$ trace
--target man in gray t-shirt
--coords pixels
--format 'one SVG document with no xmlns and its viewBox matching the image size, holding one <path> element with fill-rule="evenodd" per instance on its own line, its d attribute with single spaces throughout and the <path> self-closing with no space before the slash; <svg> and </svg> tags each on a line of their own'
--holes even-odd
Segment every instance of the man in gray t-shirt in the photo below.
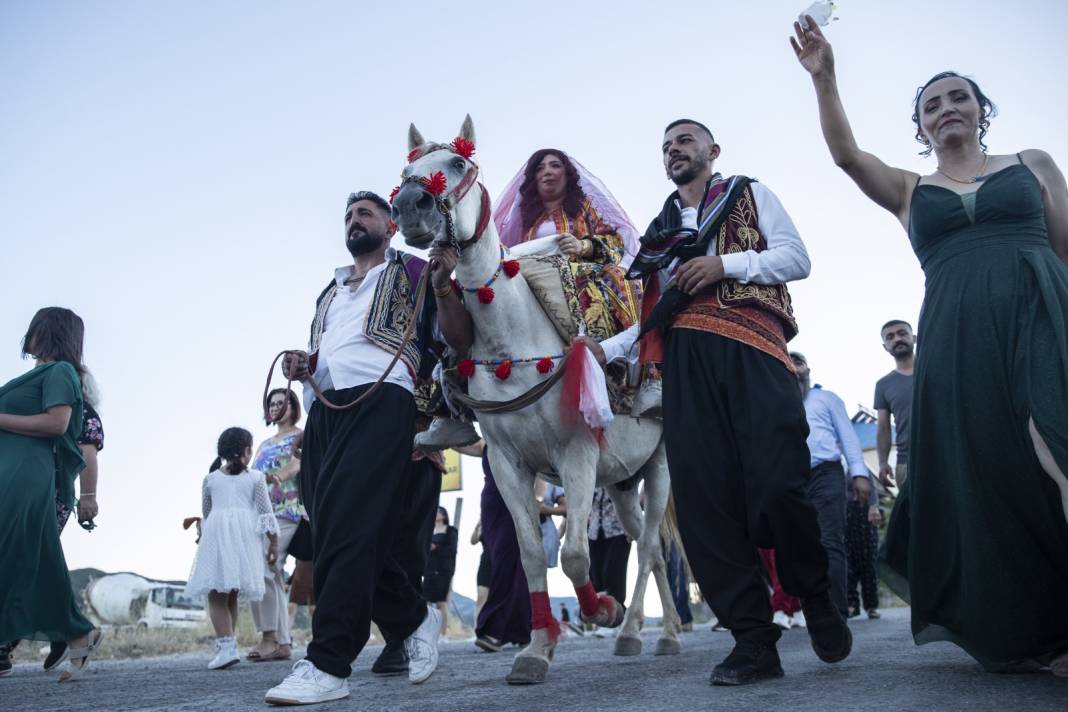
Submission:
<svg viewBox="0 0 1068 712">
<path fill-rule="evenodd" d="M 911 326 L 902 320 L 892 320 L 883 325 L 881 332 L 883 347 L 895 360 L 895 370 L 880 379 L 875 386 L 874 407 L 878 413 L 877 450 L 879 465 L 879 478 L 885 486 L 896 481 L 898 488 L 903 486 L 907 477 L 909 431 L 913 389 L 913 368 L 915 339 Z M 891 439 L 891 414 L 896 432 L 897 459 L 895 468 L 890 468 L 889 459 Z"/>
</svg>

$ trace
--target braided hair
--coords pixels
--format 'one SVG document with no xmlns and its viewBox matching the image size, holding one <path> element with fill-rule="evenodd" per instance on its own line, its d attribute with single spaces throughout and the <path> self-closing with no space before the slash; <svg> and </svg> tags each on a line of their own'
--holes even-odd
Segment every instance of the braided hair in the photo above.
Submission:
<svg viewBox="0 0 1068 712">
<path fill-rule="evenodd" d="M 217 446 L 217 459 L 212 463 L 211 472 L 221 468 L 224 460 L 227 464 L 224 471 L 232 475 L 240 474 L 248 468 L 240 460 L 246 450 L 252 447 L 253 441 L 251 432 L 239 427 L 232 427 L 227 429 L 220 435 Z"/>
</svg>

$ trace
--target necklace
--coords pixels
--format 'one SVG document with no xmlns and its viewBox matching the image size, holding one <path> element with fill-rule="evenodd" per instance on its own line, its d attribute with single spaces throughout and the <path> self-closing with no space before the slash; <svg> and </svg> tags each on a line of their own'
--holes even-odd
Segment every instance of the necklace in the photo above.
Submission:
<svg viewBox="0 0 1068 712">
<path fill-rule="evenodd" d="M 941 166 L 939 166 L 935 169 L 944 176 L 952 181 L 963 184 L 971 184 L 985 180 L 988 177 L 984 173 L 989 160 L 989 154 L 984 154 L 983 162 L 977 174 L 970 179 L 960 179 L 953 176 L 943 170 Z"/>
</svg>

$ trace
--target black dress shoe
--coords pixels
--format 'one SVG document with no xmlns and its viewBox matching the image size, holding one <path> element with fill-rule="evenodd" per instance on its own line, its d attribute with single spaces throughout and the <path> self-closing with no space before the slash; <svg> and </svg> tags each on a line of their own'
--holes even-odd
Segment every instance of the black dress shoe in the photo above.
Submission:
<svg viewBox="0 0 1068 712">
<path fill-rule="evenodd" d="M 381 653 L 372 666 L 372 673 L 381 676 L 391 676 L 407 674 L 409 670 L 409 658 L 404 645 L 404 640 L 398 641 L 387 641 Z"/>
<path fill-rule="evenodd" d="M 755 683 L 762 680 L 778 678 L 784 675 L 779 656 L 774 645 L 768 645 L 742 640 L 737 642 L 729 656 L 714 668 L 710 680 L 712 685 L 736 686 Z"/>
<path fill-rule="evenodd" d="M 851 632 L 846 622 L 831 600 L 829 591 L 817 596 L 802 599 L 802 607 L 807 623 L 807 628 L 813 649 L 821 660 L 828 663 L 834 663 L 845 659 L 850 654 L 853 640 Z"/>
</svg>

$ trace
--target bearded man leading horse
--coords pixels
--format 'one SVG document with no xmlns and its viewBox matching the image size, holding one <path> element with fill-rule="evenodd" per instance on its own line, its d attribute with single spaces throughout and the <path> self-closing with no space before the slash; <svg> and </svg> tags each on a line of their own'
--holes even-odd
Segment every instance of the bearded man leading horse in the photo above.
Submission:
<svg viewBox="0 0 1068 712">
<path fill-rule="evenodd" d="M 569 519 L 580 524 L 588 520 L 594 488 L 636 479 L 645 480 L 645 508 L 642 514 L 637 487 L 609 489 L 627 533 L 638 541 L 639 574 L 630 609 L 623 616 L 622 602 L 594 591 L 590 582 L 588 542 L 584 526 L 570 527 L 561 552 L 562 568 L 575 587 L 584 619 L 608 627 L 624 624 L 616 643 L 616 654 L 638 654 L 645 588 L 650 571 L 655 575 L 664 611 L 664 628 L 656 652 L 669 655 L 679 652 L 677 619 L 666 578 L 659 537 L 670 488 L 660 420 L 619 416 L 606 425 L 598 438 L 581 422 L 572 425 L 561 418 L 562 386 L 558 382 L 539 394 L 536 387 L 551 379 L 544 362 L 548 357 L 557 368 L 582 369 L 589 360 L 582 349 L 562 360 L 569 348 L 534 296 L 521 271 L 505 249 L 490 218 L 490 202 L 485 188 L 478 181 L 478 166 L 474 159 L 474 129 L 469 116 L 452 144 L 427 143 L 413 125 L 409 132 L 409 162 L 402 174 L 402 185 L 394 192 L 392 216 L 410 246 L 429 249 L 436 266 L 431 276 L 442 331 L 451 348 L 468 357 L 468 389 L 487 441 L 489 464 L 516 526 L 532 604 L 532 642 L 517 655 L 507 681 L 513 684 L 539 683 L 545 680 L 560 630 L 549 608 L 545 560 L 537 511 L 531 493 L 536 475 L 562 484 L 568 496 Z M 466 300 L 464 312 L 455 308 L 464 290 L 479 297 Z M 490 406 L 517 399 L 524 405 L 515 410 Z M 509 362 L 505 370 L 470 365 Z M 449 276 L 454 273 L 461 290 L 454 289 Z"/>
</svg>

